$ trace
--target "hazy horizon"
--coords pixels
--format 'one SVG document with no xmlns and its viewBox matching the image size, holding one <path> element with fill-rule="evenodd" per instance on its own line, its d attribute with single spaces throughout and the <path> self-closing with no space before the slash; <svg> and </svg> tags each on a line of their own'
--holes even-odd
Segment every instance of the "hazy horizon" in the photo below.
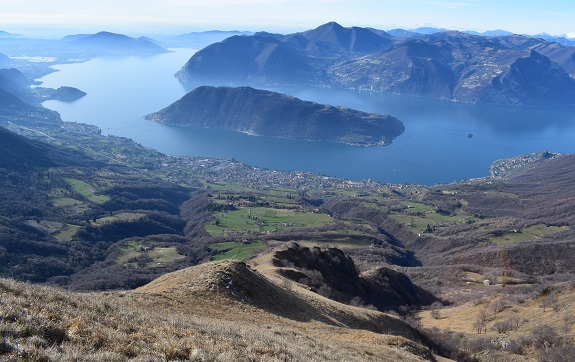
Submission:
<svg viewBox="0 0 575 362">
<path fill-rule="evenodd" d="M 563 0 L 545 3 L 531 0 L 525 1 L 462 0 L 408 0 L 400 2 L 363 0 L 311 0 L 307 1 L 257 0 L 234 1 L 230 0 L 215 0 L 208 2 L 178 0 L 140 1 L 129 0 L 119 1 L 103 0 L 96 3 L 90 3 L 67 0 L 56 0 L 48 3 L 41 0 L 19 1 L 7 0 L 0 15 L 0 30 L 32 37 L 58 37 L 71 34 L 107 31 L 132 35 L 174 35 L 197 31 L 221 30 L 256 31 L 270 31 L 282 33 L 289 33 L 311 29 L 330 21 L 335 21 L 346 27 L 353 26 L 371 27 L 386 30 L 397 28 L 410 29 L 427 26 L 457 30 L 486 31 L 500 29 L 516 33 L 533 35 L 545 32 L 554 35 L 575 35 L 575 26 L 572 21 L 575 16 L 575 3 Z"/>
</svg>

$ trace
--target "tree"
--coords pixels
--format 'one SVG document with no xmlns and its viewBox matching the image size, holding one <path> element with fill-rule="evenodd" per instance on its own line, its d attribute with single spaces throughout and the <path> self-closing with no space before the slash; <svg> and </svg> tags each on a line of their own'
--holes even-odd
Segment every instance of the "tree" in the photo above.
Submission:
<svg viewBox="0 0 575 362">
<path fill-rule="evenodd" d="M 512 329 L 512 326 L 508 320 L 504 321 L 501 321 L 494 323 L 491 329 L 495 331 L 500 334 L 506 333 Z"/>
<path fill-rule="evenodd" d="M 527 322 L 527 319 L 517 316 L 513 316 L 509 318 L 508 318 L 507 322 L 508 322 L 510 326 L 514 331 L 518 331 L 519 328 Z"/>
<path fill-rule="evenodd" d="M 481 310 L 478 314 L 474 323 L 473 324 L 474 328 L 476 329 L 478 334 L 486 333 L 487 327 L 487 314 L 485 310 Z"/>
<path fill-rule="evenodd" d="M 542 350 L 546 350 L 553 346 L 557 342 L 558 338 L 558 334 L 555 328 L 549 325 L 543 325 L 532 331 L 531 335 L 535 348 Z"/>
</svg>

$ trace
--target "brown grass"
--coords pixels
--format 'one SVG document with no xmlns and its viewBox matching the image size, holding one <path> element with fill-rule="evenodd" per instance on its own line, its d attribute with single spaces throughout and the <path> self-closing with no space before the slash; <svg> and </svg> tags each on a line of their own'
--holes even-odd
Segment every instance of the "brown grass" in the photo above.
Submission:
<svg viewBox="0 0 575 362">
<path fill-rule="evenodd" d="M 346 306 L 337 307 L 336 303 L 319 299 L 312 303 L 293 291 L 285 290 L 247 268 L 244 263 L 226 261 L 206 264 L 163 276 L 149 285 L 134 291 L 103 293 L 77 294 L 53 288 L 22 283 L 9 279 L 0 279 L 0 360 L 15 361 L 25 360 L 38 361 L 420 361 L 431 359 L 430 351 L 415 341 L 403 336 L 391 336 L 360 328 L 364 325 L 374 329 L 387 325 L 393 329 L 401 330 L 399 320 L 379 313 Z M 278 308 L 291 309 L 277 314 Z M 261 288 L 260 292 L 246 288 Z M 410 330 L 403 325 L 404 333 Z M 264 293 L 273 293 L 264 298 Z"/>
<path fill-rule="evenodd" d="M 568 283 L 541 291 L 526 299 L 506 294 L 504 289 L 497 286 L 486 288 L 492 288 L 500 290 L 490 296 L 460 305 L 440 309 L 440 318 L 434 318 L 429 311 L 420 312 L 417 316 L 423 327 L 429 329 L 437 328 L 442 331 L 450 333 L 462 333 L 466 342 L 482 339 L 490 341 L 502 341 L 511 342 L 515 341 L 523 345 L 523 350 L 520 354 L 511 352 L 511 347 L 503 348 L 499 346 L 488 346 L 475 356 L 481 361 L 500 360 L 537 361 L 541 360 L 556 361 L 551 359 L 541 358 L 541 353 L 548 351 L 564 343 L 571 346 L 575 341 L 573 337 L 575 330 L 575 288 Z M 555 340 L 538 349 L 533 343 L 534 335 L 541 331 L 544 325 L 554 330 L 557 334 Z M 511 320 L 520 321 L 516 327 L 508 330 L 498 331 L 497 325 Z M 485 331 L 479 334 L 476 323 L 482 313 L 486 316 Z M 569 361 L 573 359 L 564 359 Z"/>
</svg>

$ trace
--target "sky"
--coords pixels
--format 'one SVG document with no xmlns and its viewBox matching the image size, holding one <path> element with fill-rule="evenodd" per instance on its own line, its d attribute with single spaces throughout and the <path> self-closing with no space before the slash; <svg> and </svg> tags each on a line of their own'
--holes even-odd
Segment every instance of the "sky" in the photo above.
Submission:
<svg viewBox="0 0 575 362">
<path fill-rule="evenodd" d="M 396 28 L 412 29 L 422 26 L 432 26 L 450 29 L 482 31 L 500 29 L 523 34 L 538 34 L 544 32 L 554 35 L 575 33 L 575 1 L 569 0 L 355 0 L 139 0 L 0 0 L 0 30 L 27 35 L 59 36 L 84 32 L 110 31 L 132 35 L 157 34 L 180 34 L 194 31 L 221 30 L 265 31 L 288 33 L 311 29 L 330 21 L 335 21 L 346 27 L 352 26 L 371 27 L 386 30 Z"/>
</svg>

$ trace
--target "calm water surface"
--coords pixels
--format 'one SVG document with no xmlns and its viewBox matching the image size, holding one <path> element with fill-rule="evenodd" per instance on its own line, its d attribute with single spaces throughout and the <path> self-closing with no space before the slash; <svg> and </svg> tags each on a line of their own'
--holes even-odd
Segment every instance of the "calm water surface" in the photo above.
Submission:
<svg viewBox="0 0 575 362">
<path fill-rule="evenodd" d="M 251 136 L 230 131 L 160 125 L 144 119 L 144 115 L 160 110 L 183 96 L 187 92 L 173 76 L 195 51 L 190 49 L 178 49 L 171 53 L 150 57 L 99 58 L 83 63 L 58 66 L 59 71 L 41 79 L 46 87 L 73 86 L 87 92 L 87 96 L 73 103 L 46 101 L 45 106 L 60 113 L 63 120 L 81 122 L 96 125 L 106 134 L 127 137 L 145 146 L 154 148 L 166 154 L 234 158 L 251 165 L 282 170 L 310 171 L 327 175 L 355 179 L 371 179 L 385 182 L 430 184 L 445 183 L 468 178 L 488 176 L 488 166 L 495 160 L 544 150 L 563 153 L 575 153 L 575 113 L 567 110 L 530 110 L 501 107 L 465 105 L 422 98 L 326 89 L 294 88 L 274 89 L 303 99 L 339 106 L 346 106 L 365 111 L 391 114 L 405 123 L 406 131 L 389 146 L 364 148 L 325 142 L 298 141 Z"/>
</svg>

